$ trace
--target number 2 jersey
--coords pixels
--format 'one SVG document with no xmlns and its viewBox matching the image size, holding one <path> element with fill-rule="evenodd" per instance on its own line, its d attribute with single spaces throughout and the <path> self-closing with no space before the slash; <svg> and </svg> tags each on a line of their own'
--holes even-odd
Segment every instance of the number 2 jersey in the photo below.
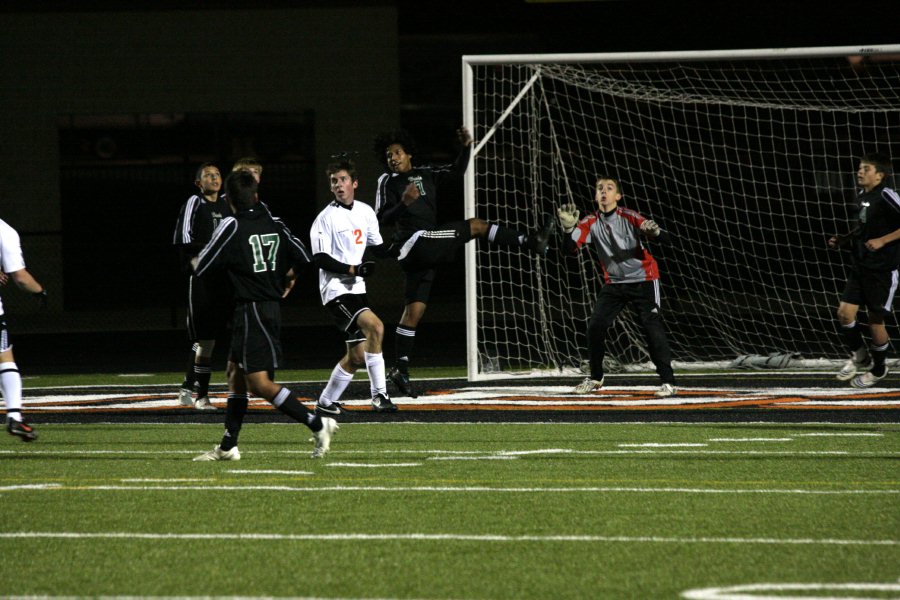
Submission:
<svg viewBox="0 0 900 600">
<path fill-rule="evenodd" d="M 383 242 L 375 212 L 369 205 L 355 199 L 349 207 L 335 200 L 329 203 L 318 215 L 311 228 L 310 237 L 313 254 L 326 254 L 338 262 L 347 265 L 358 265 L 362 262 L 367 246 L 380 246 Z M 319 268 L 319 288 L 323 306 L 340 295 L 348 293 L 359 294 L 367 293 L 364 278 L 344 273 L 337 273 Z"/>
<path fill-rule="evenodd" d="M 310 262 L 309 252 L 302 242 L 278 219 L 273 217 L 264 206 L 258 204 L 223 220 L 204 249 L 200 253 L 195 272 L 198 277 L 210 272 L 226 271 L 234 289 L 235 302 L 279 301 L 284 293 L 287 273 L 293 266 Z"/>
</svg>

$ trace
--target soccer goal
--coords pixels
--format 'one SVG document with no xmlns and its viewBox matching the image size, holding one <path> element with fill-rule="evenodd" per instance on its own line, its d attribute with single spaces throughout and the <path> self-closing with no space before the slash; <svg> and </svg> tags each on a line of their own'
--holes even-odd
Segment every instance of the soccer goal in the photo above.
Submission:
<svg viewBox="0 0 900 600">
<path fill-rule="evenodd" d="M 576 202 L 583 215 L 597 208 L 593 198 L 594 178 L 604 172 L 622 179 L 625 205 L 656 221 L 675 236 L 671 246 L 649 248 L 661 265 L 663 314 L 677 365 L 728 363 L 743 355 L 765 356 L 776 353 L 810 361 L 832 361 L 844 357 L 833 316 L 844 281 L 845 255 L 826 249 L 827 236 L 848 231 L 855 212 L 855 175 L 859 156 L 876 150 L 900 158 L 900 46 L 638 53 L 463 56 L 464 121 L 477 141 L 465 182 L 467 215 L 531 231 L 562 202 Z M 586 326 L 603 278 L 592 250 L 583 249 L 578 256 L 563 256 L 558 238 L 546 258 L 487 244 L 466 246 L 468 369 L 472 381 L 511 374 L 578 375 L 586 358 Z M 641 330 L 627 309 L 618 318 L 610 339 L 608 370 L 646 368 L 648 357 Z"/>
</svg>

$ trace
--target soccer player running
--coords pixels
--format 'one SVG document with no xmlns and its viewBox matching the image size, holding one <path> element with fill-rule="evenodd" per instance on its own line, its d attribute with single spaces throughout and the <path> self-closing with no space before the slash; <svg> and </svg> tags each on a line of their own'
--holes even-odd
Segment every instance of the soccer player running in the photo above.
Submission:
<svg viewBox="0 0 900 600">
<path fill-rule="evenodd" d="M 368 372 L 373 409 L 378 412 L 392 412 L 398 410 L 386 390 L 385 365 L 382 350 L 384 330 L 382 321 L 368 306 L 365 279 L 374 273 L 375 262 L 364 262 L 366 247 L 371 247 L 376 256 L 387 257 L 387 253 L 374 211 L 368 204 L 355 200 L 358 178 L 353 161 L 342 160 L 328 165 L 326 172 L 334 199 L 319 214 L 312 225 L 310 235 L 314 264 L 319 267 L 319 287 L 322 303 L 334 319 L 336 325 L 346 336 L 347 352 L 334 368 L 327 384 L 317 402 L 316 413 L 325 416 L 341 415 L 342 409 L 338 401 L 359 368 L 365 367 Z"/>
<path fill-rule="evenodd" d="M 193 406 L 199 410 L 216 410 L 209 400 L 208 393 L 211 376 L 211 360 L 216 341 L 226 330 L 232 316 L 233 307 L 231 286 L 225 273 L 214 274 L 200 279 L 193 271 L 191 264 L 211 238 L 213 233 L 223 219 L 232 214 L 227 202 L 220 194 L 222 180 L 219 168 L 212 163 L 204 163 L 196 170 L 195 183 L 200 193 L 191 196 L 180 209 L 172 242 L 178 247 L 183 271 L 189 275 L 187 315 L 187 332 L 192 347 L 188 366 L 179 393 L 180 405 Z M 196 400 L 192 397 L 196 385 Z"/>
<path fill-rule="evenodd" d="M 898 266 L 900 262 L 900 199 L 897 192 L 885 185 L 892 171 L 891 158 L 879 153 L 869 153 L 860 158 L 856 175 L 861 192 L 858 197 L 858 213 L 855 226 L 848 234 L 831 237 L 826 244 L 833 249 L 847 247 L 851 252 L 851 263 L 837 312 L 840 331 L 851 357 L 835 377 L 841 381 L 850 381 L 853 387 L 869 388 L 889 374 L 885 362 L 890 342 L 884 319 L 892 312 L 892 303 L 898 284 Z M 871 342 L 871 355 L 867 349 L 863 337 L 863 327 L 856 321 L 860 305 L 866 306 Z"/>
<path fill-rule="evenodd" d="M 278 410 L 310 428 L 316 442 L 311 458 L 320 458 L 329 451 L 331 436 L 337 428 L 337 422 L 329 417 L 321 417 L 306 409 L 291 390 L 274 382 L 274 374 L 281 361 L 280 329 L 281 325 L 280 301 L 290 287 L 287 281 L 294 279 L 294 267 L 310 261 L 307 249 L 281 222 L 274 219 L 258 202 L 257 194 L 258 184 L 253 174 L 243 170 L 230 173 L 225 183 L 227 197 L 235 215 L 225 219 L 201 253 L 196 263 L 196 275 L 202 278 L 213 272 L 225 270 L 233 286 L 235 297 L 232 340 L 228 368 L 230 394 L 227 402 L 224 437 L 213 450 L 195 457 L 194 461 L 239 460 L 238 437 L 248 405 L 248 392 L 266 399 Z"/>
<path fill-rule="evenodd" d="M 389 171 L 380 176 L 376 195 L 376 210 L 381 226 L 395 226 L 392 246 L 399 249 L 398 260 L 405 274 L 405 308 L 395 332 L 396 361 L 388 376 L 404 395 L 415 397 L 410 382 L 408 368 L 418 326 L 425 312 L 438 265 L 453 261 L 459 248 L 477 237 L 494 244 L 525 248 L 539 255 L 545 255 L 556 220 L 548 217 L 542 228 L 532 233 L 523 233 L 476 218 L 437 225 L 437 192 L 442 183 L 465 172 L 470 159 L 473 139 L 467 128 L 461 128 L 456 132 L 463 147 L 454 164 L 440 166 L 414 165 L 415 143 L 411 136 L 403 130 L 381 133 L 375 138 L 374 151 Z"/>
<path fill-rule="evenodd" d="M 13 346 L 9 338 L 7 319 L 0 299 L 0 385 L 6 409 L 6 429 L 9 434 L 18 437 L 23 441 L 28 442 L 37 440 L 37 434 L 32 426 L 25 421 L 22 414 L 22 380 L 13 353 Z M 32 294 L 37 300 L 41 308 L 46 306 L 48 294 L 45 289 L 31 274 L 26 268 L 18 232 L 4 221 L 0 219 L 0 268 L 3 274 L 0 284 L 4 284 L 11 278 L 19 288 Z"/>
<path fill-rule="evenodd" d="M 606 352 L 606 336 L 616 317 L 627 304 L 632 306 L 644 331 L 651 359 L 661 380 L 661 386 L 654 394 L 659 397 L 668 397 L 677 394 L 671 360 L 671 352 L 660 315 L 661 310 L 659 272 L 657 263 L 645 246 L 645 239 L 665 243 L 670 242 L 671 236 L 656 223 L 629 209 L 618 205 L 623 197 L 619 179 L 606 175 L 596 178 L 595 199 L 600 209 L 579 220 L 579 212 L 573 203 L 558 207 L 558 216 L 561 227 L 566 234 L 564 246 L 567 251 L 574 254 L 585 244 L 592 243 L 598 254 L 604 277 L 604 282 L 588 324 L 588 339 L 590 375 L 574 388 L 575 394 L 586 394 L 602 387 L 604 380 L 603 360 Z"/>
</svg>

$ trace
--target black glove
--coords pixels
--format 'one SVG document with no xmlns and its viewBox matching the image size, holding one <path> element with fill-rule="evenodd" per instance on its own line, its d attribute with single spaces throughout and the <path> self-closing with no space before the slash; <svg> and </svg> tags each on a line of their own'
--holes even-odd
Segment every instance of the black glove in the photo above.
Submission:
<svg viewBox="0 0 900 600">
<path fill-rule="evenodd" d="M 47 307 L 48 299 L 48 293 L 46 289 L 43 289 L 39 292 L 33 293 L 33 296 L 36 298 L 39 309 L 44 309 Z"/>
<path fill-rule="evenodd" d="M 357 266 L 356 267 L 356 275 L 365 278 L 372 276 L 375 272 L 375 262 L 371 261 L 366 261 Z"/>
</svg>

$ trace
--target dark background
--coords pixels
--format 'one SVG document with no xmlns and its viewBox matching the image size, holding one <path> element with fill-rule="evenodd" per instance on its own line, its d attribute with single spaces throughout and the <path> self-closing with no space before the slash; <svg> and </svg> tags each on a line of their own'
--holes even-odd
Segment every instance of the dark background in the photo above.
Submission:
<svg viewBox="0 0 900 600">
<path fill-rule="evenodd" d="M 32 372 L 106 368 L 127 371 L 178 369 L 182 366 L 184 285 L 178 276 L 169 242 L 177 208 L 193 191 L 189 181 L 200 156 L 227 161 L 252 151 L 267 165 L 262 186 L 268 200 L 302 238 L 317 211 L 316 203 L 296 203 L 296 196 L 323 198 L 321 154 L 336 150 L 356 152 L 366 179 L 362 184 L 364 198 L 372 195 L 377 167 L 365 142 L 375 129 L 357 137 L 352 147 L 338 148 L 308 121 L 315 119 L 299 107 L 296 113 L 224 112 L 213 107 L 208 112 L 185 108 L 182 121 L 168 127 L 116 128 L 105 133 L 103 123 L 79 127 L 59 121 L 59 172 L 45 175 L 59 178 L 61 226 L 24 228 L 25 246 L 59 235 L 62 280 L 45 282 L 55 296 L 50 315 L 21 314 L 17 358 Z M 241 19 L 247 10 L 389 8 L 396 11 L 396 31 L 385 31 L 384 50 L 376 44 L 359 51 L 384 55 L 397 75 L 399 90 L 398 125 L 410 130 L 418 140 L 418 162 L 450 162 L 458 149 L 454 133 L 462 118 L 461 55 L 470 54 L 612 52 L 888 44 L 899 42 L 897 2 L 651 2 L 632 0 L 585 2 L 528 2 L 508 0 L 473 6 L 454 2 L 262 2 L 190 1 L 72 2 L 38 0 L 4 2 L 0 14 L 72 16 L 155 11 L 203 11 L 221 18 Z M 423 363 L 460 364 L 464 361 L 463 261 L 444 269 L 419 336 Z M 288 367 L 330 366 L 343 350 L 340 338 L 319 306 L 314 284 L 297 290 L 286 307 Z M 107 208 L 114 201 L 140 207 L 140 225 L 115 242 L 87 234 L 91 227 L 115 228 L 121 217 Z M 378 310 L 390 332 L 400 313 L 399 272 L 385 268 L 385 300 Z M 441 190 L 441 221 L 462 217 L 461 186 Z M 132 309 L 163 310 L 166 318 L 104 318 L 104 310 L 121 312 Z M 252 65 L 277 86 L 282 64 L 262 60 Z M 342 38 L 343 22 L 336 18 L 322 37 Z M 245 130 L 253 130 L 257 144 L 249 149 L 238 144 Z M 243 45 L 252 56 L 253 40 L 222 39 L 222 45 Z M 186 151 L 200 131 L 207 148 Z M 6 94 L 35 82 L 6 81 Z M 354 93 L 354 80 L 334 94 Z M 113 161 L 104 134 L 115 140 Z M 347 65 L 329 62 L 327 69 L 341 71 Z M 326 45 L 317 61 L 331 61 Z M 161 196 L 172 200 L 163 208 L 156 203 Z M 28 264 L 40 279 L 39 263 Z M 347 115 L 348 119 L 367 120 L 366 115 Z M 177 91 L 171 101 L 177 115 Z M 240 70 L 229 75 L 240 81 Z M 198 57 L 198 63 L 217 57 Z"/>
</svg>

